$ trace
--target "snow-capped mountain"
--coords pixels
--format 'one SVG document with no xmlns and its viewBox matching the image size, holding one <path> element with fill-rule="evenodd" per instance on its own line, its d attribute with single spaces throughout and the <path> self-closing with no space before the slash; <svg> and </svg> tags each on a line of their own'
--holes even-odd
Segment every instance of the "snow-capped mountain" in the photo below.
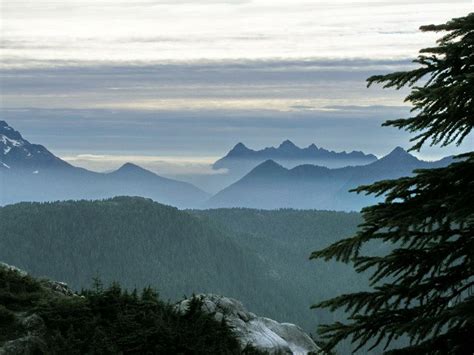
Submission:
<svg viewBox="0 0 474 355">
<path fill-rule="evenodd" d="M 175 180 L 165 178 L 132 164 L 128 163 L 116 171 L 109 173 L 97 173 L 73 166 L 57 157 L 41 145 L 31 143 L 4 121 L 0 121 L 0 205 L 9 204 L 21 201 L 49 201 L 75 199 L 95 199 L 119 196 L 140 196 L 150 198 L 158 202 L 179 207 L 198 207 L 210 196 L 191 184 Z"/>
<path fill-rule="evenodd" d="M 4 121 L 0 121 L 0 166 L 5 169 L 11 169 L 24 171 L 37 174 L 44 169 L 51 169 L 64 168 L 66 169 L 73 168 L 70 164 L 58 158 L 50 152 L 42 145 L 32 144 L 27 140 L 23 138 L 21 134 L 10 126 Z"/>
</svg>

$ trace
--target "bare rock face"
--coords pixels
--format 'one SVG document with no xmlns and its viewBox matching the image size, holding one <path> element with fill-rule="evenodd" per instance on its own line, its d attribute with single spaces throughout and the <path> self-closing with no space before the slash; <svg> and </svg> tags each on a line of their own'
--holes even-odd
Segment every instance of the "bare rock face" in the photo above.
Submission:
<svg viewBox="0 0 474 355">
<path fill-rule="evenodd" d="M 257 316 L 246 309 L 241 302 L 231 298 L 210 294 L 202 294 L 195 296 L 201 300 L 203 311 L 213 315 L 216 320 L 221 321 L 223 318 L 229 324 L 240 343 L 242 350 L 250 346 L 257 349 L 274 355 L 287 354 L 293 354 L 297 355 L 322 353 L 318 347 L 311 338 L 300 328 L 294 324 L 277 322 L 271 319 Z M 188 310 L 191 300 L 187 299 L 178 303 L 176 307 L 179 312 L 184 313 Z"/>
</svg>

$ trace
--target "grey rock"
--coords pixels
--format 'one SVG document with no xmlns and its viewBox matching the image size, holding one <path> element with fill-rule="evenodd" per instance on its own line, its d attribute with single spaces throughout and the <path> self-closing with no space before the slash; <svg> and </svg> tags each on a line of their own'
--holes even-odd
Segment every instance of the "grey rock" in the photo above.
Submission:
<svg viewBox="0 0 474 355">
<path fill-rule="evenodd" d="M 224 315 L 222 313 L 218 312 L 217 311 L 214 315 L 215 320 L 219 322 L 222 322 L 223 318 L 224 320 Z"/>
<path fill-rule="evenodd" d="M 42 279 L 44 280 L 40 280 L 41 284 L 48 289 L 52 291 L 56 294 L 61 296 L 78 296 L 70 289 L 66 283 L 47 279 Z M 11 265 L 1 262 L 0 263 L 0 268 L 5 268 L 16 272 L 22 276 L 27 276 L 28 274 L 27 272 L 21 269 Z"/>
<path fill-rule="evenodd" d="M 2 262 L 0 262 L 0 268 L 4 268 L 10 270 L 15 271 L 21 275 L 22 276 L 26 276 L 27 274 L 27 272 L 16 267 Z"/>
<path fill-rule="evenodd" d="M 43 336 L 46 332 L 46 327 L 44 321 L 40 316 L 36 314 L 32 314 L 21 319 L 21 323 L 28 333 L 30 335 Z"/>
<path fill-rule="evenodd" d="M 293 324 L 287 323 L 280 323 L 268 318 L 258 317 L 254 313 L 248 312 L 241 302 L 234 299 L 212 294 L 201 294 L 196 296 L 202 301 L 202 311 L 214 315 L 214 318 L 218 321 L 225 319 L 240 343 L 242 350 L 249 346 L 273 355 L 288 354 L 292 354 L 301 355 L 311 353 L 322 353 L 321 351 L 311 338 L 299 327 Z M 180 302 L 175 306 L 178 311 L 182 313 L 186 312 L 191 301 L 187 299 Z"/>
<path fill-rule="evenodd" d="M 16 355 L 20 354 L 25 355 L 29 355 L 48 354 L 46 345 L 43 340 L 38 336 L 32 335 L 28 335 L 21 338 L 9 341 L 4 344 L 0 349 L 0 355 Z"/>
<path fill-rule="evenodd" d="M 68 286 L 66 283 L 62 282 L 55 281 L 49 280 L 44 280 L 43 284 L 48 288 L 58 295 L 67 296 L 77 296 Z"/>
</svg>

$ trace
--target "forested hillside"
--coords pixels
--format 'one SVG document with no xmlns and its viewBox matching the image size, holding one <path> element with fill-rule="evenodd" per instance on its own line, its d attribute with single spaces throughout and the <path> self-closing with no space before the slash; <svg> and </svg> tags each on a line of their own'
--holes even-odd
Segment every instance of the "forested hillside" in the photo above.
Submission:
<svg viewBox="0 0 474 355">
<path fill-rule="evenodd" d="M 23 203 L 0 208 L 0 260 L 19 267 L 36 276 L 43 276 L 66 282 L 75 289 L 90 286 L 94 277 L 99 277 L 105 284 L 117 280 L 127 289 L 152 285 L 157 288 L 163 298 L 177 299 L 195 292 L 211 292 L 236 298 L 249 305 L 249 309 L 267 316 L 279 315 L 278 319 L 285 319 L 290 313 L 285 306 L 288 298 L 295 298 L 288 294 L 285 287 L 269 274 L 267 266 L 255 254 L 234 242 L 230 237 L 188 213 L 141 198 L 122 197 L 101 201 L 91 201 L 44 203 Z"/>
<path fill-rule="evenodd" d="M 178 299 L 193 292 L 210 292 L 240 299 L 254 312 L 282 321 L 296 323 L 312 333 L 319 322 L 332 320 L 333 315 L 323 311 L 313 311 L 308 308 L 318 299 L 324 299 L 340 292 L 363 287 L 365 282 L 363 276 L 357 275 L 348 266 L 309 261 L 311 251 L 352 234 L 360 221 L 359 214 L 321 211 L 226 209 L 203 211 L 182 211 L 141 198 L 120 197 L 108 200 L 46 203 L 23 203 L 0 208 L 0 260 L 17 266 L 37 276 L 45 276 L 66 282 L 75 289 L 90 286 L 94 277 L 99 277 L 106 283 L 117 280 L 128 289 L 153 285 L 164 298 Z"/>
<path fill-rule="evenodd" d="M 285 209 L 272 211 L 234 208 L 198 211 L 192 211 L 198 216 L 212 223 L 239 244 L 244 245 L 257 254 L 269 267 L 273 276 L 288 287 L 297 289 L 298 305 L 294 305 L 295 312 L 299 310 L 299 324 L 310 330 L 319 321 L 333 319 L 333 315 L 329 312 L 313 311 L 309 310 L 309 306 L 317 299 L 323 299 L 331 295 L 355 289 L 362 289 L 366 283 L 365 276 L 357 274 L 347 265 L 336 263 L 329 263 L 309 261 L 310 252 L 353 233 L 360 221 L 360 215 L 356 213 L 350 213 L 308 210 L 297 210 Z"/>
<path fill-rule="evenodd" d="M 317 250 L 354 233 L 361 220 L 360 214 L 328 211 L 283 209 L 279 210 L 262 210 L 233 208 L 198 211 L 192 211 L 205 220 L 215 224 L 235 240 L 258 254 L 261 259 L 270 267 L 272 274 L 288 287 L 297 289 L 297 303 L 287 307 L 293 307 L 299 325 L 303 326 L 307 331 L 314 332 L 316 326 L 323 323 L 345 320 L 346 315 L 342 312 L 333 313 L 326 310 L 310 310 L 309 307 L 316 302 L 338 295 L 368 288 L 368 279 L 366 274 L 357 274 L 351 265 L 335 262 L 324 262 L 320 260 L 308 260 L 312 250 Z M 364 247 L 364 251 L 370 254 L 382 254 L 387 252 L 387 244 L 373 243 Z M 348 354 L 355 350 L 349 341 L 342 341 L 337 348 L 337 353 Z M 381 347 L 370 351 L 371 355 L 382 353 Z M 368 347 L 361 350 L 361 354 L 368 353 Z"/>
</svg>

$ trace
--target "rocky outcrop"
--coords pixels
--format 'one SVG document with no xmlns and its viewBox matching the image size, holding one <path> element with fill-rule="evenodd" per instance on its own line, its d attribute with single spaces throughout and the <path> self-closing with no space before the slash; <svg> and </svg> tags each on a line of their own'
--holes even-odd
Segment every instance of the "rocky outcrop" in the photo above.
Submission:
<svg viewBox="0 0 474 355">
<path fill-rule="evenodd" d="M 0 263 L 0 268 L 1 268 L 17 272 L 18 274 L 22 276 L 26 276 L 27 274 L 27 272 L 14 266 L 1 262 Z"/>
<path fill-rule="evenodd" d="M 294 324 L 286 323 L 279 323 L 271 319 L 257 316 L 253 313 L 248 311 L 240 302 L 234 299 L 217 295 L 209 294 L 201 294 L 196 296 L 202 303 L 202 310 L 213 315 L 216 320 L 221 321 L 223 318 L 229 324 L 240 343 L 242 350 L 249 347 L 272 354 L 278 355 L 283 354 L 316 354 L 321 353 L 320 350 L 311 338 L 300 328 Z M 187 311 L 192 299 L 187 299 L 180 302 L 176 305 L 177 310 L 184 314 Z"/>
<path fill-rule="evenodd" d="M 210 314 L 218 321 L 225 321 L 230 327 L 240 345 L 242 351 L 252 349 L 262 352 L 275 355 L 286 354 L 320 354 L 320 350 L 311 338 L 300 328 L 294 324 L 280 323 L 268 318 L 260 317 L 250 312 L 238 301 L 231 298 L 210 294 L 195 295 L 199 300 L 199 304 L 204 312 Z M 21 311 L 9 311 L 14 318 L 14 323 L 18 324 L 22 330 L 15 339 L 0 343 L 0 355 L 13 355 L 20 354 L 29 355 L 50 353 L 45 340 L 47 329 L 44 321 L 38 314 L 26 310 Z M 43 279 L 36 281 L 46 296 L 53 298 L 83 297 L 76 294 L 64 283 Z M 20 269 L 0 262 L 0 269 L 6 269 L 14 271 L 21 278 L 27 278 L 28 274 Z M 189 309 L 192 299 L 186 299 L 175 305 L 177 311 L 183 314 Z"/>
<path fill-rule="evenodd" d="M 38 314 L 25 312 L 14 312 L 13 314 L 16 323 L 20 325 L 25 332 L 17 338 L 6 342 L 0 346 L 0 355 L 15 355 L 20 354 L 25 355 L 48 354 L 48 349 L 44 337 L 46 330 L 46 326 L 43 319 Z M 44 291 L 51 296 L 62 297 L 79 297 L 64 283 L 45 279 L 37 280 Z M 14 266 L 0 262 L 0 268 L 14 271 L 20 278 L 29 275 L 25 271 Z"/>
<path fill-rule="evenodd" d="M 78 295 L 72 291 L 66 283 L 47 279 L 43 278 L 38 280 L 43 287 L 49 292 L 51 292 L 59 296 L 73 296 L 78 297 Z M 11 270 L 17 272 L 21 276 L 27 276 L 28 274 L 27 272 L 14 266 L 1 262 L 0 263 L 0 268 Z"/>
</svg>

